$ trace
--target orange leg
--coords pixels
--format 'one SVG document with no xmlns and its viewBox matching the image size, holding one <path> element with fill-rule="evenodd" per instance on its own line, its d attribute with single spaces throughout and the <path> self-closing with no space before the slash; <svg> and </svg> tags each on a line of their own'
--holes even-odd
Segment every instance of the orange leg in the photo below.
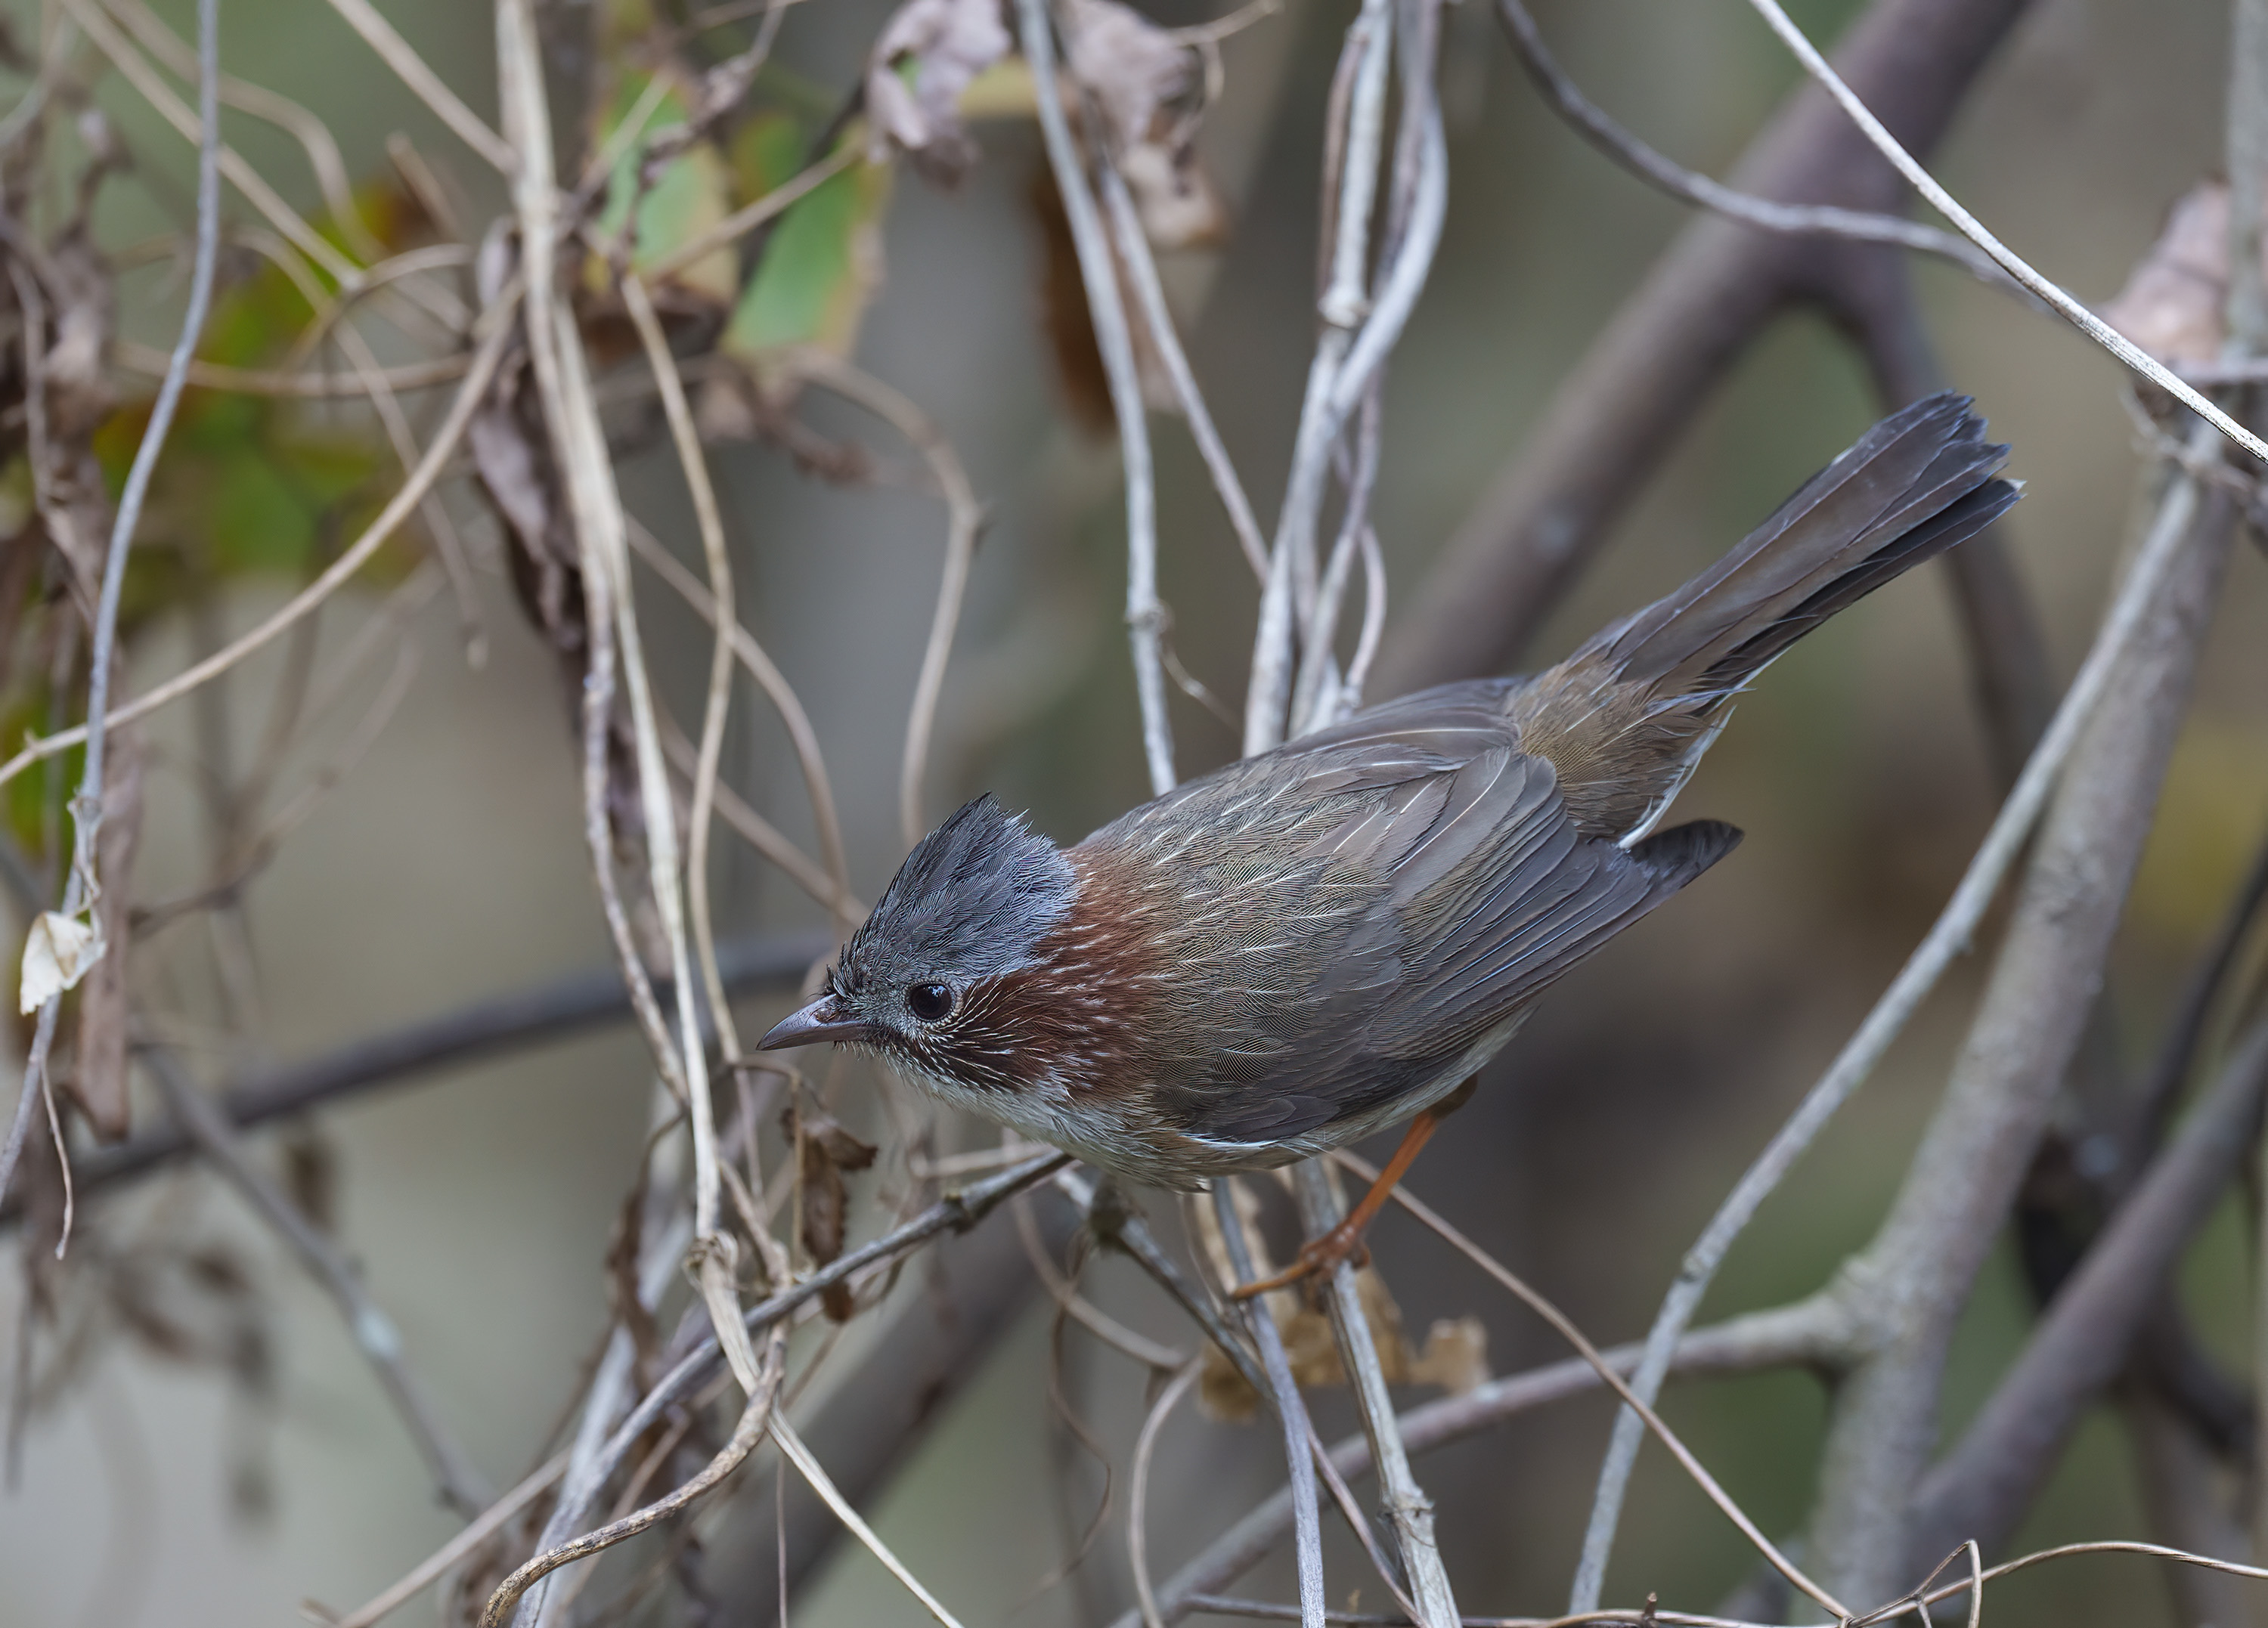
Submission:
<svg viewBox="0 0 2268 1628">
<path fill-rule="evenodd" d="M 1340 1263 L 1354 1259 L 1359 1265 L 1367 1257 L 1361 1238 L 1442 1120 L 1469 1099 L 1476 1081 L 1469 1080 L 1441 1103 L 1422 1111 L 1410 1123 L 1399 1147 L 1364 1197 L 1336 1227 L 1303 1245 L 1297 1262 L 1281 1273 L 1232 1290 L 1232 1299 L 1244 1300 L 1285 1287 L 1315 1274 L 1334 1272 Z"/>
</svg>

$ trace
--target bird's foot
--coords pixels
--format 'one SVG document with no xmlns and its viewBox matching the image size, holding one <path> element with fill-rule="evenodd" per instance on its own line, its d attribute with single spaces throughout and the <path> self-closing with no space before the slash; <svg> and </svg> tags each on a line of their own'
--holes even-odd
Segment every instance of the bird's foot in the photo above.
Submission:
<svg viewBox="0 0 2268 1628">
<path fill-rule="evenodd" d="M 1243 1301 L 1319 1276 L 1329 1276 L 1343 1264 L 1351 1264 L 1359 1268 L 1368 1264 L 1369 1253 L 1363 1241 L 1364 1228 L 1352 1216 L 1302 1245 L 1294 1265 L 1272 1276 L 1231 1290 L 1231 1300 Z"/>
</svg>

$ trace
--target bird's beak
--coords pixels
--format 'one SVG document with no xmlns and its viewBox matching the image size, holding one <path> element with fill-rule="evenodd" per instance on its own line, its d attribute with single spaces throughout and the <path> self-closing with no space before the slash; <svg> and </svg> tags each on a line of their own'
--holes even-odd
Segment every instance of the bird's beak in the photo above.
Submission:
<svg viewBox="0 0 2268 1628">
<path fill-rule="evenodd" d="M 758 1043 L 758 1050 L 786 1049 L 825 1041 L 855 1041 L 867 1038 L 871 1030 L 865 1022 L 842 1016 L 832 994 L 823 994 L 777 1023 Z"/>
</svg>

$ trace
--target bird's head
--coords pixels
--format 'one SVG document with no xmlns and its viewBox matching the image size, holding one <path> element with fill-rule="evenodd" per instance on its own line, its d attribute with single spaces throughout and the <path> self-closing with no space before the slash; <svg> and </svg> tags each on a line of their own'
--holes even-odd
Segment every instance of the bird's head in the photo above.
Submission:
<svg viewBox="0 0 2268 1628">
<path fill-rule="evenodd" d="M 1004 979 L 1035 963 L 1043 942 L 1070 914 L 1076 886 L 1073 870 L 1060 850 L 987 795 L 966 804 L 916 847 L 828 973 L 821 994 L 763 1036 L 759 1049 L 780 1049 L 829 1040 L 867 1045 L 919 1073 L 971 1085 L 1012 1083 L 1000 997 Z"/>
</svg>

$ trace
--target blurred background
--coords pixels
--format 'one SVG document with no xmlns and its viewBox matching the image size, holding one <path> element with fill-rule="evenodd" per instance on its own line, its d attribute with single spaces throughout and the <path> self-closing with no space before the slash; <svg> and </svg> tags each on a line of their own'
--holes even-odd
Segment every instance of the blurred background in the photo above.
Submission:
<svg viewBox="0 0 2268 1628">
<path fill-rule="evenodd" d="M 1749 832 L 1732 860 L 1557 988 L 1411 1184 L 1606 1343 L 1638 1337 L 1697 1228 L 1925 931 L 1992 811 L 1992 779 L 1945 583 L 1929 569 L 1886 591 L 1796 649 L 1751 695 L 1679 805 Z M 228 1192 L 187 1169 L 101 1198 L 88 1238 L 223 1240 L 249 1268 L 244 1299 L 272 1348 L 262 1384 L 108 1338 L 38 1403 L 0 1510 L 0 1628 L 280 1624 L 368 1599 L 456 1529 L 330 1305 Z M 258 1023 L 208 1047 L 217 1073 L 296 1058 L 608 957 L 581 835 L 573 727 L 555 661 L 503 582 L 493 519 L 461 480 L 446 495 L 479 565 L 482 662 L 445 594 L 419 612 L 416 679 L 386 730 L 248 890 L 238 951 L 190 924 L 136 947 L 136 973 L 195 1042 L 238 952 Z M 982 161 L 952 192 L 900 175 L 882 220 L 883 271 L 855 356 L 936 418 L 964 458 L 988 517 L 923 800 L 929 819 L 987 788 L 1068 841 L 1145 795 L 1126 645 L 1117 450 L 1084 412 L 1049 341 L 1036 131 L 1010 120 L 979 126 Z M 540 1457 L 609 1313 L 602 1258 L 648 1126 L 651 1066 L 623 1028 L 383 1089 L 288 1132 L 332 1168 L 337 1228 L 490 1482 L 508 1485 Z M 1438 268 L 1392 367 L 1376 515 L 1395 595 L 1410 590 L 1686 216 L 1577 142 L 1528 90 L 1480 0 L 1449 9 L 1443 70 L 1454 180 Z M 2186 188 L 2219 170 L 2227 18 L 2221 6 L 2036 0 L 1977 85 L 1932 167 L 2007 243 L 2090 303 L 2114 293 Z M 895 773 L 946 541 L 943 505 L 919 488 L 830 484 L 770 447 L 716 449 L 744 616 L 810 708 L 842 800 L 855 891 L 872 899 L 900 859 Z M 1137 1369 L 1074 1331 L 1060 1341 L 1061 1392 L 1118 1461 L 1109 1522 L 1081 1566 L 1052 1582 L 1104 1495 L 1102 1474 L 1048 1408 L 1051 1310 L 1033 1296 L 873 1510 L 880 1530 L 966 1621 L 1042 1628 L 1107 1620 L 1131 1603 L 1122 1539 L 1126 1458 L 1144 1407 Z M 1225 240 L 1167 267 L 1195 365 L 1264 520 L 1280 491 L 1307 358 L 1322 104 L 1348 4 L 1298 0 L 1225 44 L 1227 92 L 1203 140 L 1230 218 Z M 1914 270 L 1948 382 L 1976 395 L 2029 491 L 2006 528 L 2062 679 L 2085 646 L 2128 520 L 2138 466 L 2118 369 L 2060 325 L 1940 264 Z M 1539 664 L 1706 563 L 1878 414 L 1863 364 L 1822 321 L 1793 317 L 1745 356 L 1528 653 Z M 2112 1017 L 2124 1054 L 2142 1057 L 2268 818 L 2268 573 L 2249 548 L 2235 561 L 2113 971 Z M 1622 121 L 1688 165 L 1722 174 L 1798 72 L 1743 6 L 1542 0 L 1537 15 L 1572 76 Z M 1874 1229 L 1933 1101 L 1975 995 L 1968 971 L 1951 979 L 1739 1247 L 1704 1315 L 1772 1305 L 1815 1287 Z M 1528 1416 L 1419 1461 L 1465 1610 L 1550 1614 L 1565 1597 L 1610 1413 L 1594 1397 Z M 318 108 L 357 177 L 380 169 L 390 131 L 446 153 L 446 136 L 327 8 L 291 0 L 224 0 L 224 66 Z M 1160 419 L 1161 584 L 1182 662 L 1218 693 L 1241 693 L 1256 594 L 1185 434 Z M 1824 1413 L 1818 1382 L 1797 1373 L 1672 1386 L 1666 1415 L 1769 1532 L 1800 1525 Z M 1741 1537 L 1651 1448 L 1643 1457 L 1606 1594 L 1707 1610 L 1749 1573 Z M 1170 1571 L 1282 1479 L 1278 1437 L 1185 1411 L 1159 1449 L 1150 1548 Z M 136 898 L 189 892 L 209 867 L 199 756 L 254 745 L 261 708 L 217 705 L 158 718 Z M 1563 1356 L 1551 1334 L 1405 1219 L 1388 1215 L 1373 1247 L 1410 1329 L 1476 1316 L 1498 1375 Z M 98 92 L 132 159 L 96 213 L 99 241 L 117 248 L 190 220 L 195 154 L 114 77 Z M 1992 1597 L 1995 1623 L 2172 1621 L 2163 1580 L 2147 1561 L 2094 1558 L 2016 1580 Z M 2141 1532 L 2126 1438 L 2102 1419 L 2080 1432 L 2021 1544 Z M 787 15 L 777 60 L 826 100 L 852 82 L 889 8 L 883 0 L 810 0 Z M 492 23 L 486 7 L 390 0 L 386 13 L 476 110 L 495 116 Z M 2191 1259 L 2183 1292 L 2227 1360 L 2248 1360 L 2249 1226 L 2232 1199 Z M 2023 1336 L 2030 1308 L 2004 1248 L 1962 1331 L 1946 1428 L 1955 1432 Z M 792 837 L 812 832 L 786 738 L 767 709 L 740 706 L 726 754 L 730 783 Z M 792 1610 L 802 1628 L 924 1620 L 876 1564 L 846 1544 Z M 200 614 L 152 620 L 130 650 L 136 689 L 278 604 L 284 586 L 251 581 Z M 821 927 L 818 908 L 737 846 L 716 868 L 720 931 Z M 655 664 L 681 717 L 696 712 L 710 647 L 702 626 L 656 592 L 645 603 Z M 684 560 L 699 559 L 689 506 L 666 445 L 626 466 L 627 502 Z M 1098 1304 L 1162 1340 L 1190 1335 L 1125 1262 L 1100 1258 L 1085 1280 Z M 320 202 L 287 138 L 232 114 L 229 136 L 301 207 Z M 125 284 L 124 332 L 169 344 L 180 295 L 156 269 Z M 1184 774 L 1233 756 L 1232 731 L 1181 694 L 1172 700 Z M 873 421 L 814 401 L 810 422 L 908 459 Z M 880 1126 L 891 1082 L 858 1074 L 839 1099 L 854 1126 Z M 1859 8 L 1816 0 L 1789 10 L 1829 40 Z M 348 640 L 376 601 L 349 597 L 326 612 L 325 642 Z M 226 682 L 260 697 L 284 657 L 271 651 Z M 480 216 L 497 206 L 493 180 L 452 161 Z M 17 39 L 41 38 L 40 0 L 7 0 Z M 1355 1427 L 1342 1396 L 1316 1401 L 1327 1438 Z M 0 1327 L 24 1315 L 14 1271 L 0 1278 Z M 1247 1591 L 1292 1597 L 1280 1558 Z M 1169 24 L 1212 14 L 1177 0 L 1146 10 Z M 1334 1548 L 1338 1593 L 1366 1573 Z M 151 1 L 188 38 L 189 5 Z M 391 1620 L 436 1622 L 431 1598 Z"/>
</svg>

